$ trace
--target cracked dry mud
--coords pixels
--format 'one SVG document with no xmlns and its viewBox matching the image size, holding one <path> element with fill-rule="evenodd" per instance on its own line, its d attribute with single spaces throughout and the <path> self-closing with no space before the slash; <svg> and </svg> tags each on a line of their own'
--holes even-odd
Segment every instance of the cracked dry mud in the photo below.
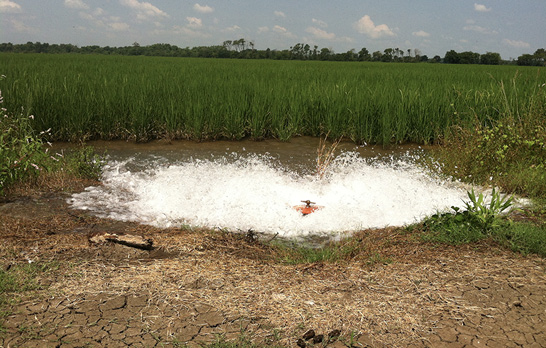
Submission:
<svg viewBox="0 0 546 348">
<path fill-rule="evenodd" d="M 0 264 L 6 272 L 29 261 L 56 266 L 38 277 L 39 289 L 12 295 L 17 300 L 4 309 L 7 314 L 0 318 L 0 347 L 197 347 L 222 337 L 226 340 L 240 340 L 243 335 L 257 346 L 297 347 L 298 339 L 309 347 L 546 347 L 546 280 L 544 259 L 519 255 L 497 247 L 491 242 L 457 247 L 428 244 L 394 230 L 365 231 L 358 234 L 359 253 L 346 262 L 287 265 L 280 262 L 275 250 L 238 235 L 176 229 L 161 230 L 145 226 L 98 219 L 68 209 L 62 196 L 45 196 L 18 200 L 0 205 Z M 134 233 L 154 239 L 156 250 L 145 251 L 114 244 L 90 245 L 87 240 L 88 233 L 97 231 Z M 341 330 L 340 338 L 314 343 L 312 339 L 304 341 L 301 336 L 310 329 L 325 336 L 332 330 Z"/>
<path fill-rule="evenodd" d="M 102 295 L 92 295 L 76 300 L 65 298 L 54 298 L 35 303 L 22 304 L 14 308 L 14 313 L 6 321 L 5 326 L 8 332 L 20 332 L 3 341 L 3 346 L 38 347 L 147 347 L 165 346 L 165 341 L 175 346 L 181 343 L 201 343 L 214 342 L 218 333 L 228 338 L 234 338 L 251 325 L 250 321 L 240 318 L 228 318 L 210 306 L 202 304 L 167 304 L 152 305 L 148 296 Z"/>
</svg>

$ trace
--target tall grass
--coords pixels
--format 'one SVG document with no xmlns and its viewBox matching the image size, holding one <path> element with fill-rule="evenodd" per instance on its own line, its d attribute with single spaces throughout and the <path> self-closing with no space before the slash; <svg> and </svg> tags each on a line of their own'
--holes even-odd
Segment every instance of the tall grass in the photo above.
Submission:
<svg viewBox="0 0 546 348">
<path fill-rule="evenodd" d="M 149 57 L 13 54 L 0 54 L 0 73 L 7 76 L 0 84 L 10 110 L 24 106 L 25 112 L 36 115 L 39 129 L 54 129 L 53 140 L 118 139 L 148 140 L 161 137 L 203 140 L 223 138 L 228 139 L 254 138 L 259 139 L 272 137 L 286 140 L 295 135 L 317 136 L 328 133 L 332 138 L 347 137 L 358 143 L 437 142 L 453 124 L 472 125 L 477 114 L 483 123 L 497 117 L 506 97 L 498 92 L 498 81 L 509 81 L 519 69 L 517 104 L 526 99 L 538 82 L 536 68 L 497 66 L 463 66 L 432 64 L 404 64 L 189 59 Z M 503 87 L 512 96 L 513 86 L 509 84 Z"/>
<path fill-rule="evenodd" d="M 434 151 L 434 155 L 442 164 L 440 169 L 443 173 L 474 184 L 498 186 L 506 192 L 516 193 L 540 200 L 546 201 L 546 83 L 535 84 L 531 95 L 522 96 L 518 81 L 522 77 L 516 75 L 506 81 L 497 81 L 496 91 L 502 98 L 502 102 L 498 104 L 497 118 L 479 122 L 477 113 L 473 123 L 466 127 L 457 126 L 451 128 L 442 146 Z"/>
</svg>

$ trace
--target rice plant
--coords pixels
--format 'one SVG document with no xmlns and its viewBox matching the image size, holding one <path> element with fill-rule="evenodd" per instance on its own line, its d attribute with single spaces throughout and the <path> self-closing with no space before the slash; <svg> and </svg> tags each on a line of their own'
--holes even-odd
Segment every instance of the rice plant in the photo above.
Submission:
<svg viewBox="0 0 546 348">
<path fill-rule="evenodd" d="M 52 140 L 123 139 L 146 141 L 157 138 L 208 140 L 214 139 L 275 138 L 286 140 L 298 135 L 319 136 L 328 133 L 334 138 L 346 137 L 357 143 L 379 143 L 386 144 L 406 142 L 431 143 L 439 141 L 452 125 L 470 126 L 476 121 L 487 123 L 504 113 L 507 97 L 514 112 L 519 109 L 538 84 L 537 68 L 502 66 L 464 66 L 433 64 L 391 64 L 358 62 L 285 61 L 172 58 L 150 57 L 71 55 L 0 54 L 0 74 L 7 75 L 0 83 L 0 87 L 9 103 L 7 107 L 13 110 L 23 107 L 36 117 L 37 131 L 53 129 Z M 501 81 L 510 81 L 517 68 L 519 72 L 517 88 L 508 82 L 501 86 L 505 94 L 498 92 Z"/>
</svg>

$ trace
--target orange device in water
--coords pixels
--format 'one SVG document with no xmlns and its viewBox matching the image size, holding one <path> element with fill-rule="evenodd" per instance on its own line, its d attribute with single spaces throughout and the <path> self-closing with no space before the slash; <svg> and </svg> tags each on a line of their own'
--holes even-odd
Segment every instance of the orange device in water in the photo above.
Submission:
<svg viewBox="0 0 546 348">
<path fill-rule="evenodd" d="M 295 206 L 293 208 L 305 216 L 314 212 L 322 208 L 321 206 L 313 206 L 311 205 L 316 203 L 309 200 L 301 201 L 301 202 L 306 204 L 305 205 L 301 205 Z"/>
</svg>

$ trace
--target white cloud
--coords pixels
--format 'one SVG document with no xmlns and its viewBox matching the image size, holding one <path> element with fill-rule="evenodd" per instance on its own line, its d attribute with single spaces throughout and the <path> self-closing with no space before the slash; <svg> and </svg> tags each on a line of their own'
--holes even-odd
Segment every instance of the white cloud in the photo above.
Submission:
<svg viewBox="0 0 546 348">
<path fill-rule="evenodd" d="M 259 27 L 258 29 L 258 33 L 262 33 L 270 31 L 268 30 L 270 29 L 266 26 L 262 26 L 264 27 Z"/>
<path fill-rule="evenodd" d="M 137 12 L 137 19 L 144 20 L 148 20 L 154 17 L 169 17 L 166 13 L 155 6 L 148 2 L 140 2 L 137 0 L 120 0 L 121 4 L 130 8 Z"/>
<path fill-rule="evenodd" d="M 78 9 L 82 9 L 86 10 L 89 9 L 89 6 L 81 0 L 64 0 L 64 5 L 69 8 Z"/>
<path fill-rule="evenodd" d="M 22 9 L 20 5 L 16 3 L 9 0 L 0 0 L 0 13 L 16 13 L 21 12 Z"/>
<path fill-rule="evenodd" d="M 93 23 L 97 26 L 101 27 L 105 27 L 106 26 L 103 20 L 99 18 L 98 18 L 92 14 L 81 11 L 80 13 L 79 11 L 79 17 L 83 19 L 87 20 Z"/>
<path fill-rule="evenodd" d="M 289 38 L 293 38 L 296 36 L 289 31 L 285 28 L 278 25 L 275 25 L 272 30 L 273 30 L 273 32 L 277 33 Z"/>
<path fill-rule="evenodd" d="M 469 25 L 464 27 L 463 26 L 463 30 L 468 31 L 473 31 L 484 34 L 498 34 L 498 32 L 494 30 L 492 30 L 476 25 Z"/>
<path fill-rule="evenodd" d="M 203 13 L 212 13 L 214 10 L 215 9 L 207 5 L 201 5 L 197 3 L 195 5 L 194 3 L 193 9 L 198 12 Z"/>
<path fill-rule="evenodd" d="M 286 16 L 284 12 L 280 11 L 274 11 L 274 15 L 278 17 L 281 17 L 285 18 Z"/>
<path fill-rule="evenodd" d="M 233 32 L 238 31 L 242 28 L 237 25 L 233 25 L 233 26 L 225 28 L 223 31 L 226 32 Z"/>
<path fill-rule="evenodd" d="M 90 22 L 97 27 L 111 31 L 121 32 L 126 31 L 130 29 L 130 25 L 122 21 L 121 17 L 115 16 L 108 16 L 105 10 L 99 7 L 91 11 L 81 11 L 78 13 L 79 17 Z"/>
<path fill-rule="evenodd" d="M 11 22 L 11 26 L 16 32 L 33 34 L 37 32 L 36 28 L 31 27 L 27 25 L 21 21 L 13 19 L 9 22 Z"/>
<path fill-rule="evenodd" d="M 429 37 L 430 35 L 430 34 L 422 30 L 415 32 L 412 33 L 413 36 L 422 37 Z"/>
<path fill-rule="evenodd" d="M 386 24 L 382 24 L 375 26 L 374 22 L 371 20 L 370 16 L 366 15 L 353 25 L 359 33 L 364 34 L 373 39 L 376 39 L 382 37 L 395 36 L 395 34 Z"/>
<path fill-rule="evenodd" d="M 308 27 L 305 31 L 311 34 L 316 38 L 319 39 L 330 40 L 334 40 L 337 36 L 333 33 L 329 33 L 319 28 L 313 27 Z"/>
<path fill-rule="evenodd" d="M 202 21 L 200 18 L 192 17 L 186 17 L 186 19 L 188 22 L 188 26 L 193 28 L 197 28 L 202 27 Z"/>
<path fill-rule="evenodd" d="M 529 48 L 532 46 L 528 43 L 523 41 L 519 41 L 507 39 L 505 39 L 504 38 L 503 43 L 516 48 Z"/>
<path fill-rule="evenodd" d="M 168 33 L 178 35 L 183 35 L 188 37 L 199 38 L 209 38 L 210 34 L 205 33 L 198 31 L 193 30 L 190 28 L 183 26 L 173 26 L 171 31 Z M 157 34 L 163 34 L 167 31 L 161 30 L 155 30 L 154 33 Z"/>
<path fill-rule="evenodd" d="M 313 18 L 312 21 L 312 22 L 320 27 L 325 28 L 327 27 L 327 23 L 321 20 Z"/>
<path fill-rule="evenodd" d="M 108 25 L 111 29 L 112 29 L 116 31 L 125 31 L 129 29 L 130 27 L 127 23 L 121 22 L 113 22 Z"/>
<path fill-rule="evenodd" d="M 474 7 L 475 11 L 480 12 L 487 12 L 491 11 L 491 8 L 487 8 L 485 5 L 481 4 L 474 3 Z"/>
</svg>

